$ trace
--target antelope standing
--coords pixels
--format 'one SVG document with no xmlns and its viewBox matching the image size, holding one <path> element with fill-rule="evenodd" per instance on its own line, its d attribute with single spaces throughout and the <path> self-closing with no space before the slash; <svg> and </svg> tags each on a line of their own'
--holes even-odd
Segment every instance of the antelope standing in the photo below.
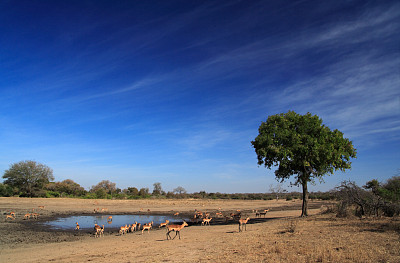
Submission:
<svg viewBox="0 0 400 263">
<path fill-rule="evenodd" d="M 128 227 L 126 224 L 125 226 L 121 226 L 119 231 L 120 235 L 122 235 L 126 233 L 128 229 Z"/>
<path fill-rule="evenodd" d="M 95 228 L 94 226 L 95 232 L 95 238 L 100 237 L 104 234 L 104 226 L 103 224 L 101 228 L 99 225 L 95 224 Z"/>
<path fill-rule="evenodd" d="M 142 228 L 142 235 L 147 228 L 148 232 L 148 234 L 151 228 L 152 228 L 153 222 L 153 221 L 147 224 L 144 224 Z"/>
<path fill-rule="evenodd" d="M 210 225 L 210 220 L 211 222 L 212 218 L 206 219 L 208 218 L 203 218 L 203 220 L 201 224 L 202 225 L 208 225 L 206 224 Z"/>
<path fill-rule="evenodd" d="M 244 224 L 245 230 L 247 230 L 246 228 L 247 222 L 251 219 L 248 217 L 245 219 L 239 219 L 239 232 L 240 232 L 242 231 L 243 227 Z M 242 226 L 242 229 L 241 228 Z"/>
</svg>

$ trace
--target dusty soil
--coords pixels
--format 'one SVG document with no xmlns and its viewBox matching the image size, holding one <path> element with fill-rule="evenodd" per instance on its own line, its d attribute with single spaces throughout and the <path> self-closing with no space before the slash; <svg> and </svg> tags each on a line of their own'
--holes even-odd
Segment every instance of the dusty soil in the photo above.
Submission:
<svg viewBox="0 0 400 263">
<path fill-rule="evenodd" d="M 310 218 L 299 218 L 301 211 L 301 200 L 288 201 L 198 200 L 113 200 L 52 199 L 0 198 L 0 262 L 85 262 L 89 261 L 104 262 L 261 262 L 400 262 L 400 219 L 338 219 L 332 214 L 320 214 L 331 204 L 321 201 L 310 201 Z M 213 219 L 210 226 L 203 226 L 189 222 L 190 226 L 182 230 L 182 239 L 166 240 L 166 229 L 154 229 L 149 233 L 133 232 L 120 237 L 115 229 L 106 228 L 104 237 L 96 239 L 91 231 L 74 231 L 74 224 L 69 231 L 58 231 L 46 229 L 39 223 L 59 216 L 89 214 L 102 209 L 107 209 L 106 214 L 172 214 L 179 212 L 184 215 L 193 215 L 195 209 L 206 212 L 210 212 Z M 251 218 L 246 231 L 239 232 L 237 221 L 224 219 L 214 220 L 215 211 L 222 210 L 226 215 L 239 209 Z M 265 218 L 256 218 L 253 210 L 260 210 L 270 208 Z M 33 211 L 39 214 L 39 219 L 24 220 L 24 215 Z M 6 219 L 6 214 L 16 212 L 16 220 Z"/>
</svg>

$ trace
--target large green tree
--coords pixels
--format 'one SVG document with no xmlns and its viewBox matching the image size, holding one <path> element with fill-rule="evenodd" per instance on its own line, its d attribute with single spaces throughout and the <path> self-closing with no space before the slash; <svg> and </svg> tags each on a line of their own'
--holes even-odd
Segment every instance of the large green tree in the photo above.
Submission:
<svg viewBox="0 0 400 263">
<path fill-rule="evenodd" d="M 302 216 L 308 216 L 308 190 L 307 186 L 309 182 L 314 183 L 316 178 L 323 182 L 323 175 L 331 175 L 337 170 L 344 171 L 351 168 L 350 158 L 356 158 L 356 150 L 349 139 L 343 137 L 343 133 L 336 129 L 332 131 L 326 126 L 322 124 L 322 120 L 318 116 L 308 113 L 304 115 L 300 115 L 293 111 L 285 113 L 269 116 L 266 122 L 262 122 L 259 128 L 259 135 L 251 142 L 257 155 L 259 165 L 263 165 L 269 169 L 277 166 L 275 173 L 276 178 L 282 182 L 287 179 L 294 176 L 294 185 L 301 185 L 303 190 L 303 195 Z"/>
<path fill-rule="evenodd" d="M 22 195 L 32 197 L 39 193 L 44 187 L 50 181 L 54 180 L 53 173 L 52 169 L 45 165 L 34 161 L 28 160 L 12 164 L 9 169 L 4 172 L 3 178 L 5 179 L 4 183 L 10 186 L 18 189 L 22 194 Z"/>
<path fill-rule="evenodd" d="M 91 190 L 89 191 L 94 192 L 95 192 L 99 190 L 99 189 L 103 189 L 105 190 L 107 194 L 111 194 L 111 195 L 116 192 L 117 188 L 116 187 L 116 183 L 114 183 L 108 180 L 103 180 L 96 185 L 92 186 Z"/>
</svg>

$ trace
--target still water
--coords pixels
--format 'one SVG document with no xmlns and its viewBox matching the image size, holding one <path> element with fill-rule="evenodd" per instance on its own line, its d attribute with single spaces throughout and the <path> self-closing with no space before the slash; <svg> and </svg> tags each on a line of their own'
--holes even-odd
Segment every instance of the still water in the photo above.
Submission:
<svg viewBox="0 0 400 263">
<path fill-rule="evenodd" d="M 136 222 L 141 223 L 142 225 L 153 221 L 156 227 L 161 223 L 166 221 L 164 220 L 168 220 L 171 222 L 181 222 L 187 219 L 168 216 L 156 215 L 112 215 L 112 221 L 108 223 L 107 218 L 111 215 L 88 215 L 86 216 L 79 216 L 61 217 L 55 220 L 42 223 L 45 225 L 53 229 L 70 230 L 75 229 L 76 223 L 77 221 L 81 229 L 93 229 L 94 224 L 105 225 L 105 228 L 118 228 L 121 226 L 132 224 Z"/>
</svg>

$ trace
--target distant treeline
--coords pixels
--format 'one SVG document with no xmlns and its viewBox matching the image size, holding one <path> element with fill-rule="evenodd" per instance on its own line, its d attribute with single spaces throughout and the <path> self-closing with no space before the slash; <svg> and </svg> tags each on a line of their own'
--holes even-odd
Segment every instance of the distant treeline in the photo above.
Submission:
<svg viewBox="0 0 400 263">
<path fill-rule="evenodd" d="M 280 193 L 277 197 L 276 193 L 217 193 L 203 191 L 191 193 L 187 193 L 181 186 L 171 191 L 166 192 L 162 190 L 158 191 L 157 188 L 150 193 L 149 188 L 143 188 L 129 187 L 125 189 L 116 188 L 114 183 L 107 181 L 103 181 L 93 187 L 88 191 L 72 180 L 68 179 L 61 182 L 50 182 L 41 189 L 36 189 L 33 195 L 31 196 L 17 188 L 14 188 L 6 184 L 0 183 L 0 196 L 5 197 L 13 196 L 28 197 L 54 198 L 61 197 L 95 199 L 136 199 L 157 198 L 180 199 L 188 198 L 199 199 L 228 199 L 251 200 L 264 200 L 283 199 L 288 200 L 301 199 L 303 195 L 299 192 L 294 192 Z M 312 192 L 308 198 L 315 199 L 330 200 L 335 199 L 334 193 L 330 192 Z M 158 182 L 154 184 L 160 185 Z"/>
</svg>

